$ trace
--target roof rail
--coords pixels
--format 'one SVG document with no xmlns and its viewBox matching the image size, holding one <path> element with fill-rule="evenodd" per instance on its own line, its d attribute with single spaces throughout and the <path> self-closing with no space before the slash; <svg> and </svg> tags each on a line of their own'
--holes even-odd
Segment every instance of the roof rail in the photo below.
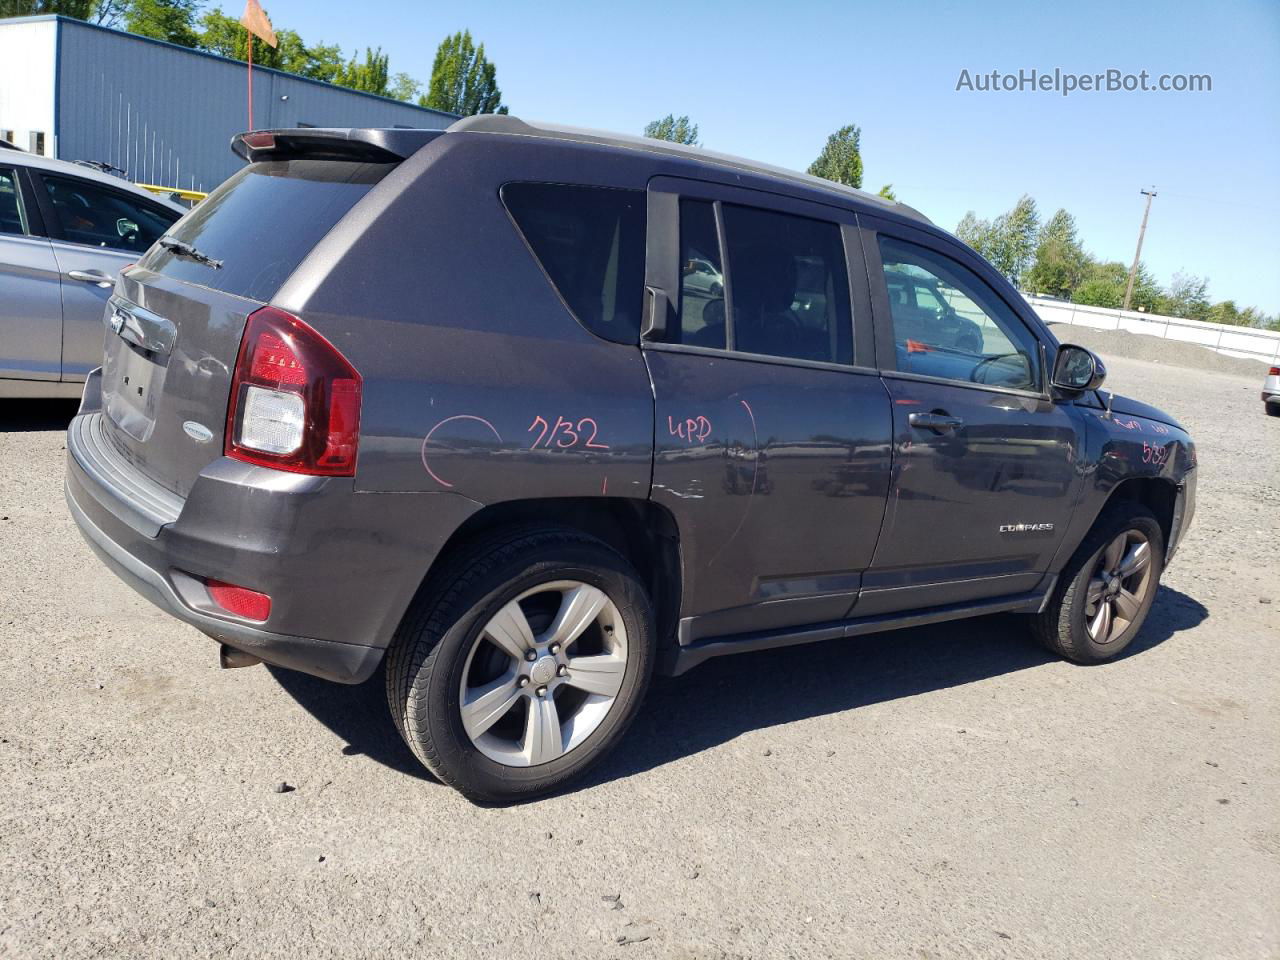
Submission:
<svg viewBox="0 0 1280 960">
<path fill-rule="evenodd" d="M 489 133 L 563 140 L 631 149 L 694 160 L 740 171 L 765 175 L 817 190 L 854 197 L 862 201 L 926 223 L 932 223 L 922 213 L 904 204 L 872 193 L 807 174 L 697 147 L 650 138 L 568 126 L 530 122 L 509 115 L 481 114 L 460 119 L 445 129 L 450 133 Z"/>
</svg>

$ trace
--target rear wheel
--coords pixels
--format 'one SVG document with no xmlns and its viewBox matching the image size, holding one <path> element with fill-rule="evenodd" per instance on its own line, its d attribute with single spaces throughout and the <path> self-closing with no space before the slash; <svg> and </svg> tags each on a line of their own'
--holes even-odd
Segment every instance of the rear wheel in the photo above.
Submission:
<svg viewBox="0 0 1280 960">
<path fill-rule="evenodd" d="M 652 613 L 645 590 L 630 564 L 601 541 L 572 531 L 524 531 L 486 542 L 449 565 L 457 574 L 420 598 L 404 623 L 388 660 L 387 686 L 392 715 L 411 750 L 435 775 L 475 800 L 498 801 L 529 798 L 554 789 L 589 768 L 614 746 L 637 711 L 652 672 Z"/>
<path fill-rule="evenodd" d="M 1163 566 L 1164 548 L 1162 529 L 1153 514 L 1139 503 L 1121 503 L 1107 509 L 1067 565 L 1044 612 L 1033 618 L 1033 631 L 1046 647 L 1077 663 L 1098 663 L 1115 657 L 1127 647 L 1140 630 L 1155 598 Z"/>
</svg>

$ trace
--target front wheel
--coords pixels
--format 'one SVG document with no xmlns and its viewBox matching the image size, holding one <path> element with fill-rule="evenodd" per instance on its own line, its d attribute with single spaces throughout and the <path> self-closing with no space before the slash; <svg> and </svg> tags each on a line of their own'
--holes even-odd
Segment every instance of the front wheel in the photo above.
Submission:
<svg viewBox="0 0 1280 960">
<path fill-rule="evenodd" d="M 1044 611 L 1033 618 L 1033 632 L 1048 649 L 1083 665 L 1113 659 L 1127 647 L 1141 629 L 1156 595 L 1164 560 L 1163 532 L 1153 513 L 1138 503 L 1120 503 L 1106 509 L 1067 565 Z"/>
<path fill-rule="evenodd" d="M 529 530 L 488 541 L 450 565 L 458 574 L 423 595 L 407 617 L 387 662 L 387 693 L 394 720 L 414 754 L 434 775 L 477 801 L 506 801 L 530 798 L 554 789 L 585 771 L 614 746 L 638 710 L 653 670 L 653 617 L 644 587 L 627 561 L 599 540 L 568 530 Z"/>
</svg>

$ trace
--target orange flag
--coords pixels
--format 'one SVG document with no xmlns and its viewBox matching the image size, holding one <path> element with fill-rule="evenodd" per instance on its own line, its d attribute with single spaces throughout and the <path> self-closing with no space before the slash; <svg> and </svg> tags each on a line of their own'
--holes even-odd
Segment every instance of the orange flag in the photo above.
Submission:
<svg viewBox="0 0 1280 960">
<path fill-rule="evenodd" d="M 241 24 L 252 34 L 257 36 L 265 43 L 273 48 L 277 47 L 277 39 L 269 19 L 257 0 L 247 0 L 244 12 L 240 20 Z"/>
</svg>

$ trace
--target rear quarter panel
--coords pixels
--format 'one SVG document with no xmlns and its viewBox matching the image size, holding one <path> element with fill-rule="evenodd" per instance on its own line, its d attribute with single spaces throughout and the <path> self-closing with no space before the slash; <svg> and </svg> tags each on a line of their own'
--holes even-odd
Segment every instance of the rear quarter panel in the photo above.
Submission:
<svg viewBox="0 0 1280 960">
<path fill-rule="evenodd" d="M 645 498 L 650 491 L 654 400 L 638 345 L 612 343 L 596 337 L 577 322 L 556 293 L 509 218 L 497 192 L 503 183 L 520 179 L 644 188 L 644 167 L 624 162 L 604 164 L 576 145 L 527 148 L 506 138 L 455 135 L 439 138 L 399 166 L 325 238 L 272 302 L 302 317 L 333 342 L 365 377 L 356 489 L 368 492 L 405 491 L 459 494 L 481 504 L 536 497 L 599 496 Z"/>
</svg>

